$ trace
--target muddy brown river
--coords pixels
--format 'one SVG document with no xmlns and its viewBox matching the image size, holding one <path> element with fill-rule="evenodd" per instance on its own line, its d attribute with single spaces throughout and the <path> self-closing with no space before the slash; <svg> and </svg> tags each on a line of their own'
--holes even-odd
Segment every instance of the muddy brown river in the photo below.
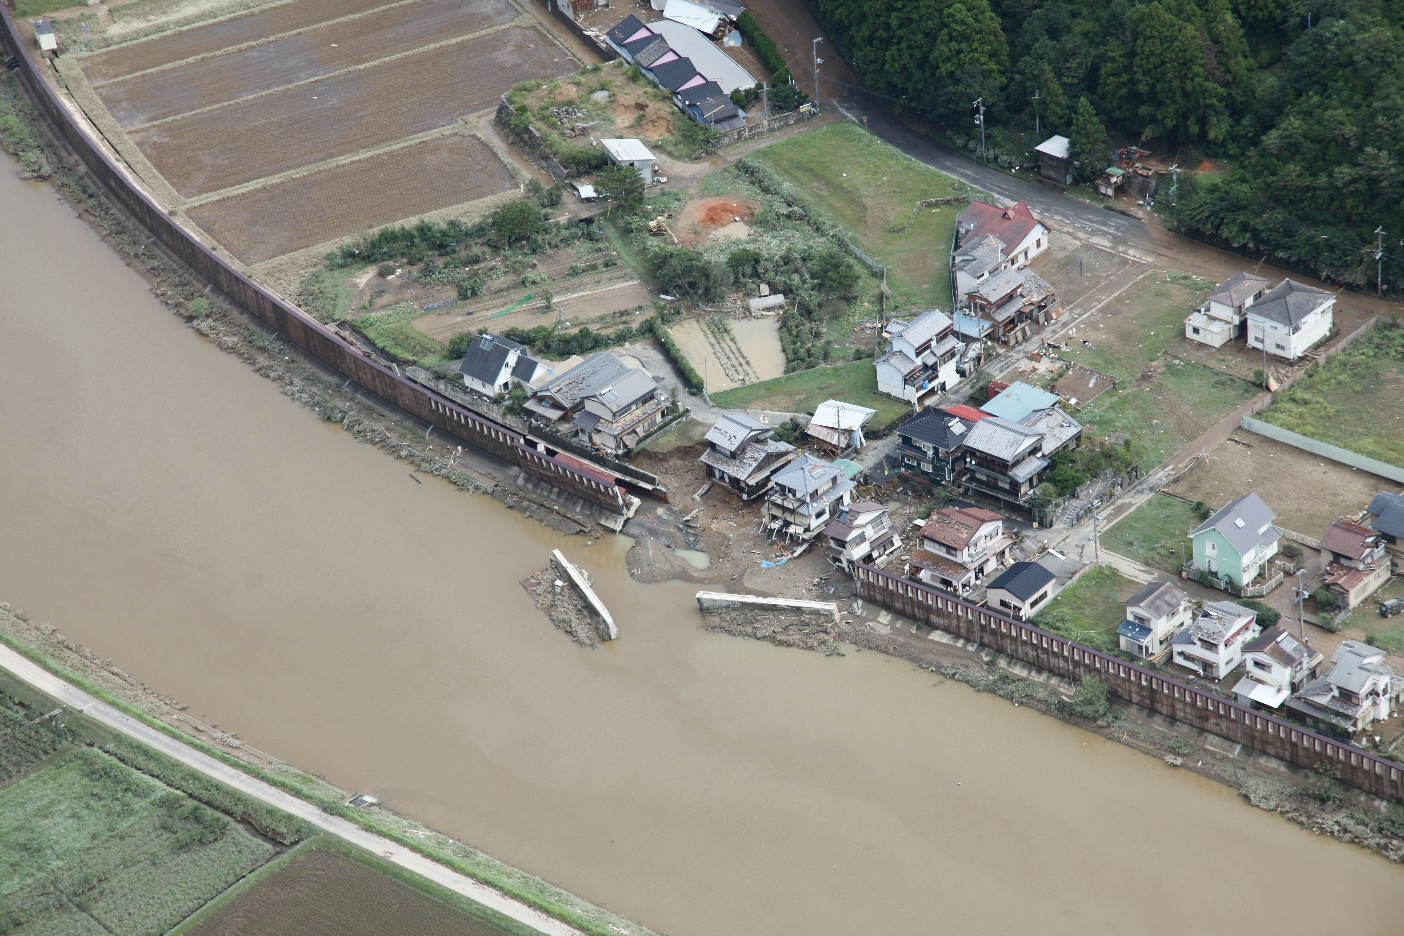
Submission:
<svg viewBox="0 0 1404 936">
<path fill-rule="evenodd" d="M 560 537 L 485 498 L 409 479 L 407 467 L 323 424 L 163 310 L 140 279 L 45 186 L 19 182 L 9 161 L 0 168 L 0 595 L 250 743 L 401 811 L 672 936 L 955 933 L 1399 932 L 1404 870 L 1245 805 L 1232 790 L 1056 721 L 870 652 L 829 658 L 699 631 L 692 587 L 631 583 L 619 543 Z M 537 614 L 516 581 L 541 567 L 557 545 L 592 573 L 624 636 L 594 652 L 575 646 Z"/>
</svg>

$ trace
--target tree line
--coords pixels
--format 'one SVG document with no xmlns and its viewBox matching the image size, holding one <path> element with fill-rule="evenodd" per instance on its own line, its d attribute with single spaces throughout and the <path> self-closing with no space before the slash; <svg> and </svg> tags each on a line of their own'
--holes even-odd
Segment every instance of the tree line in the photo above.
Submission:
<svg viewBox="0 0 1404 936">
<path fill-rule="evenodd" d="M 867 0 L 804 0 L 861 80 L 899 110 L 932 119 L 969 136 L 975 132 L 973 101 L 984 101 L 987 129 L 1032 130 L 1036 115 L 1045 135 L 1068 135 L 1084 180 L 1110 165 L 1111 139 L 1178 154 L 1189 174 L 1183 174 L 1173 222 L 1187 233 L 1327 279 L 1358 286 L 1375 285 L 1375 228 L 1387 233 L 1384 284 L 1388 288 L 1404 275 L 1393 255 L 1404 256 L 1404 206 L 1400 165 L 1404 155 L 1404 4 L 1367 0 Z M 1218 171 L 1195 172 L 1202 157 L 1213 160 Z"/>
</svg>

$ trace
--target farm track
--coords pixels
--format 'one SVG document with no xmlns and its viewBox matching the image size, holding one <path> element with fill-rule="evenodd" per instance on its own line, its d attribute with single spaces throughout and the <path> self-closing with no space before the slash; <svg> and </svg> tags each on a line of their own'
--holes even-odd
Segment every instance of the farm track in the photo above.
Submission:
<svg viewBox="0 0 1404 936">
<path fill-rule="evenodd" d="M 133 141 L 178 194 L 190 198 L 366 150 L 452 124 L 465 115 L 489 107 L 505 87 L 530 78 L 547 78 L 570 66 L 561 50 L 531 26 L 511 26 L 496 32 L 392 60 L 151 126 L 130 134 Z"/>
<path fill-rule="evenodd" d="M 320 25 L 325 22 L 395 5 L 400 0 L 298 0 L 220 21 L 204 24 L 115 47 L 83 59 L 83 68 L 90 81 L 96 84 L 203 55 L 216 53 L 229 48 Z"/>
<path fill-rule="evenodd" d="M 187 215 L 242 262 L 251 265 L 303 248 L 353 234 L 369 228 L 515 189 L 514 178 L 492 150 L 476 137 L 454 134 L 399 148 L 190 208 Z"/>
</svg>

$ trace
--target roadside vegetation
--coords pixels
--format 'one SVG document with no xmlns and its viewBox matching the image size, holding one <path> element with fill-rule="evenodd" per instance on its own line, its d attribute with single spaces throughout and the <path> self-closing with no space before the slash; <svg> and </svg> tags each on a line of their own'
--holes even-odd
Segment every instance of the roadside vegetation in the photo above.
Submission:
<svg viewBox="0 0 1404 936">
<path fill-rule="evenodd" d="M 1103 652 L 1115 652 L 1118 647 L 1117 629 L 1125 618 L 1123 602 L 1131 597 L 1141 586 L 1109 567 L 1100 565 L 1091 567 L 1076 583 L 1062 591 L 1034 617 L 1032 623 L 1041 628 Z"/>
</svg>

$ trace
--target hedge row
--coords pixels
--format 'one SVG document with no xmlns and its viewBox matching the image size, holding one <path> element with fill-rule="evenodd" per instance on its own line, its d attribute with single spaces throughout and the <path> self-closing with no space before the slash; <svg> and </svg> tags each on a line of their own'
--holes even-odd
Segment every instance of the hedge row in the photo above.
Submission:
<svg viewBox="0 0 1404 936">
<path fill-rule="evenodd" d="M 761 29 L 749 12 L 744 12 L 737 18 L 737 25 L 744 38 L 753 48 L 756 54 L 771 73 L 772 85 L 787 84 L 793 82 L 783 57 L 776 45 Z"/>
<path fill-rule="evenodd" d="M 666 327 L 656 318 L 651 318 L 648 322 L 657 340 L 681 375 L 688 388 L 694 392 L 703 392 L 705 386 L 702 377 L 696 372 L 672 337 Z"/>
</svg>

